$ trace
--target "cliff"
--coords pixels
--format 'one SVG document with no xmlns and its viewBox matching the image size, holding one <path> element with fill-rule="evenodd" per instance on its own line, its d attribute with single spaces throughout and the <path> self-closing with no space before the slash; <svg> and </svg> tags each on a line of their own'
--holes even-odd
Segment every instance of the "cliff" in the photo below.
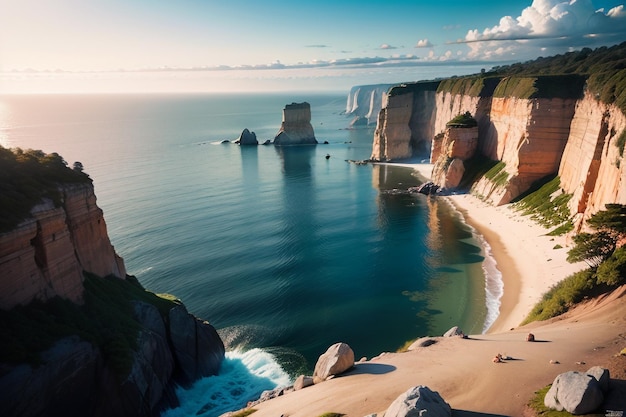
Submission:
<svg viewBox="0 0 626 417">
<path fill-rule="evenodd" d="M 466 169 L 464 165 L 486 160 L 499 161 L 497 171 L 481 177 L 472 188 L 472 192 L 497 205 L 508 203 L 529 190 L 538 182 L 552 175 L 559 175 L 561 193 L 570 195 L 569 208 L 576 228 L 580 228 L 582 221 L 608 204 L 626 202 L 623 167 L 623 148 L 618 139 L 626 134 L 624 112 L 614 104 L 603 103 L 585 84 L 586 77 L 580 75 L 546 76 L 516 76 L 504 77 L 484 74 L 480 76 L 450 79 L 439 82 L 436 93 L 429 89 L 421 99 L 416 99 L 415 92 L 403 85 L 393 87 L 388 94 L 386 104 L 381 111 L 375 135 L 371 159 L 379 161 L 399 160 L 422 155 L 424 147 L 429 148 L 431 163 L 435 163 L 434 180 L 438 185 L 448 188 L 457 188 Z M 477 141 L 475 153 L 459 159 L 451 154 L 455 143 L 459 145 L 459 130 L 446 125 L 452 118 L 468 111 L 477 121 Z M 473 178 L 464 178 L 465 183 L 472 182 Z M 470 170 L 473 176 L 478 170 L 474 168 Z"/>
<path fill-rule="evenodd" d="M 417 153 L 429 154 L 434 128 L 436 110 L 435 101 L 438 82 L 419 82 L 404 84 L 391 88 L 383 100 L 383 106 L 378 116 L 377 126 L 374 135 L 373 149 L 371 159 L 378 161 L 389 161 L 409 158 Z"/>
<path fill-rule="evenodd" d="M 156 295 L 145 290 L 134 277 L 127 276 L 123 262 L 110 243 L 102 211 L 97 205 L 92 182 L 81 170 L 70 170 L 59 155 L 45 155 L 40 151 L 13 151 L 0 147 L 0 214 L 2 218 L 0 238 L 0 333 L 4 337 L 0 349 L 0 416 L 66 415 L 71 416 L 150 416 L 158 413 L 162 406 L 177 405 L 174 384 L 187 385 L 201 377 L 216 374 L 224 357 L 224 346 L 214 327 L 188 313 L 184 305 L 173 297 Z"/>
<path fill-rule="evenodd" d="M 126 273 L 123 261 L 115 252 L 109 240 L 102 211 L 96 204 L 96 199 L 91 183 L 60 186 L 62 202 L 60 207 L 56 207 L 50 199 L 35 206 L 31 211 L 32 216 L 13 230 L 0 234 L 0 308 L 9 309 L 17 305 L 26 305 L 35 299 L 45 301 L 57 296 L 79 303 L 83 303 L 83 270 L 99 276 L 113 275 L 120 278 L 125 277 Z"/>
<path fill-rule="evenodd" d="M 375 84 L 373 85 L 362 85 L 352 87 L 348 95 L 345 113 L 349 116 L 353 116 L 352 126 L 360 123 L 361 120 L 366 125 L 375 125 L 378 119 L 378 115 L 383 106 L 387 91 L 395 84 Z"/>
<path fill-rule="evenodd" d="M 281 126 L 274 139 L 274 144 L 278 146 L 298 145 L 307 144 L 317 144 L 315 137 L 313 128 L 311 124 L 311 112 L 309 103 L 304 102 L 302 103 L 294 103 L 286 105 L 283 110 L 283 114 Z"/>
</svg>

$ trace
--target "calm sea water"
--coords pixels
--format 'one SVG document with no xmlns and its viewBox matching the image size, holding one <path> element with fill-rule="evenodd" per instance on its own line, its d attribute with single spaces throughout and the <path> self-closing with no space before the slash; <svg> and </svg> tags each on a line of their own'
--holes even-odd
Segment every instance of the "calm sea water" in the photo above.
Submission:
<svg viewBox="0 0 626 417">
<path fill-rule="evenodd" d="M 0 98 L 0 145 L 58 152 L 69 162 L 81 161 L 92 178 L 115 250 L 125 259 L 127 269 L 149 290 L 176 294 L 194 314 L 210 321 L 219 331 L 229 351 L 221 376 L 201 380 L 192 390 L 179 392 L 184 404 L 167 415 L 214 415 L 243 406 L 265 389 L 288 384 L 300 373 L 311 373 L 317 357 L 338 340 L 350 344 L 358 358 L 398 349 L 407 341 L 425 335 L 438 335 L 458 324 L 468 333 L 480 333 L 497 315 L 497 298 L 488 292 L 497 274 L 485 248 L 458 214 L 442 200 L 391 192 L 419 184 L 411 169 L 387 165 L 355 165 L 345 161 L 369 158 L 374 130 L 348 130 L 344 95 L 284 95 L 176 95 L 16 96 Z M 313 126 L 318 140 L 328 145 L 277 148 L 273 146 L 245 147 L 220 142 L 225 139 L 235 139 L 245 127 L 256 132 L 259 142 L 272 138 L 280 126 L 284 104 L 307 100 L 311 105 Z"/>
</svg>

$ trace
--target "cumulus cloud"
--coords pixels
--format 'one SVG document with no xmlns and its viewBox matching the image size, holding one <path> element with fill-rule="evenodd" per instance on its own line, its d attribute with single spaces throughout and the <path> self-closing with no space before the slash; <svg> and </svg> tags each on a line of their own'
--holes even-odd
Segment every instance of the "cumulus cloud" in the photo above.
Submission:
<svg viewBox="0 0 626 417">
<path fill-rule="evenodd" d="M 431 47 L 434 45 L 427 39 L 420 39 L 422 40 L 418 40 L 415 46 L 415 48 L 426 48 Z"/>
<path fill-rule="evenodd" d="M 535 55 L 540 51 L 548 54 L 561 53 L 568 48 L 592 47 L 620 42 L 626 38 L 626 12 L 622 4 L 606 12 L 602 9 L 596 9 L 590 0 L 534 0 L 530 7 L 525 8 L 517 18 L 509 16 L 502 17 L 497 25 L 480 31 L 476 29 L 468 31 L 464 39 L 456 43 L 467 43 L 470 48 L 468 58 L 481 59 L 492 59 L 498 57 L 518 57 L 523 58 L 525 54 Z"/>
<path fill-rule="evenodd" d="M 382 44 L 381 46 L 380 44 L 380 49 L 385 50 L 397 49 L 397 47 L 389 45 L 390 44 Z"/>
</svg>

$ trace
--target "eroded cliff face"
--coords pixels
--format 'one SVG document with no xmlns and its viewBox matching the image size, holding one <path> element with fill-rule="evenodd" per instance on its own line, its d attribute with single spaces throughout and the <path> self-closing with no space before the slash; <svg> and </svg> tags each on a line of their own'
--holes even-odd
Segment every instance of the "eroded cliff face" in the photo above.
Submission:
<svg viewBox="0 0 626 417">
<path fill-rule="evenodd" d="M 57 296 L 82 304 L 83 284 L 83 270 L 101 276 L 114 275 L 121 278 L 125 277 L 126 273 L 123 261 L 115 252 L 108 236 L 102 211 L 96 204 L 96 198 L 91 184 L 81 184 L 62 187 L 63 201 L 61 207 L 55 207 L 51 201 L 46 201 L 33 208 L 31 218 L 21 224 L 17 229 L 0 235 L 0 309 L 9 309 L 17 305 L 25 305 L 35 299 L 44 301 Z"/>
<path fill-rule="evenodd" d="M 199 378 L 217 374 L 225 354 L 224 345 L 212 324 L 191 315 L 180 301 L 166 301 L 146 291 L 131 277 L 127 277 L 123 261 L 116 253 L 109 239 L 102 211 L 97 205 L 92 183 L 60 185 L 61 203 L 57 208 L 50 199 L 32 208 L 30 218 L 11 231 L 0 235 L 0 306 L 2 330 L 14 329 L 15 313 L 19 319 L 19 328 L 10 340 L 5 341 L 8 351 L 24 350 L 28 353 L 25 357 L 37 357 L 36 363 L 17 363 L 14 358 L 0 357 L 0 415 L 22 417 L 48 415 L 83 416 L 157 416 L 163 406 L 177 406 L 175 385 L 188 385 Z M 34 307 L 37 313 L 52 317 L 50 334 L 32 334 L 33 318 L 25 312 L 33 300 L 43 301 Z M 103 315 L 96 299 L 117 312 L 87 330 L 81 326 Z M 35 349 L 26 340 L 42 337 L 45 342 Z M 61 304 L 53 297 L 60 297 L 82 306 L 78 307 L 68 303 Z M 122 329 L 130 329 L 132 342 L 126 340 Z M 19 305 L 27 306 L 20 313 L 10 309 Z M 120 370 L 120 361 L 128 364 L 127 371 Z M 77 318 L 81 325 L 68 319 L 68 315 Z M 112 316 L 116 320 L 108 328 Z"/>
<path fill-rule="evenodd" d="M 571 123 L 569 136 L 558 171 L 562 187 L 565 192 L 572 195 L 569 205 L 570 211 L 575 217 L 575 229 L 579 230 L 593 213 L 604 209 L 607 203 L 624 203 L 626 199 L 626 176 L 623 158 L 616 143 L 619 137 L 626 129 L 626 117 L 617 107 L 601 103 L 587 92 L 583 99 L 577 102 L 574 116 Z"/>
<path fill-rule="evenodd" d="M 580 98 L 572 98 L 572 91 L 566 91 L 563 97 L 539 98 L 520 98 L 512 96 L 495 96 L 494 92 L 503 80 L 493 79 L 477 95 L 455 94 L 444 91 L 437 92 L 433 100 L 424 99 L 416 106 L 415 94 L 402 85 L 390 89 L 387 102 L 381 110 L 375 135 L 371 159 L 377 161 L 399 160 L 416 156 L 419 152 L 416 137 L 424 138 L 422 144 L 428 143 L 431 163 L 436 164 L 435 182 L 442 187 L 453 187 L 463 169 L 462 164 L 446 154 L 449 150 L 443 139 L 447 136 L 446 124 L 457 115 L 469 112 L 478 122 L 478 138 L 477 153 L 492 160 L 503 162 L 496 182 L 484 177 L 473 186 L 472 191 L 491 203 L 498 205 L 507 203 L 527 190 L 534 181 L 552 174 L 560 175 L 562 192 L 571 194 L 570 210 L 576 221 L 577 230 L 594 213 L 605 208 L 606 203 L 626 203 L 626 175 L 622 153 L 616 143 L 626 128 L 626 117 L 618 107 L 602 103 L 580 86 Z M 411 122 L 419 119 L 425 121 L 415 124 Z"/>
<path fill-rule="evenodd" d="M 383 107 L 379 113 L 377 125 L 374 135 L 373 149 L 370 159 L 376 161 L 390 161 L 410 158 L 416 154 L 420 153 L 427 157 L 429 152 L 434 128 L 436 107 L 435 102 L 435 96 L 438 82 L 421 82 L 417 83 L 403 84 L 392 88 L 383 100 Z"/>
<path fill-rule="evenodd" d="M 568 140 L 570 127 L 577 100 L 556 98 L 550 99 L 523 99 L 512 97 L 492 98 L 490 115 L 490 124 L 480 132 L 482 153 L 492 159 L 505 162 L 505 171 L 508 175 L 508 182 L 502 186 L 489 190 L 491 185 L 483 182 L 475 186 L 475 190 L 481 195 L 497 205 L 505 204 L 528 189 L 534 181 L 558 171 L 565 146 Z"/>
</svg>

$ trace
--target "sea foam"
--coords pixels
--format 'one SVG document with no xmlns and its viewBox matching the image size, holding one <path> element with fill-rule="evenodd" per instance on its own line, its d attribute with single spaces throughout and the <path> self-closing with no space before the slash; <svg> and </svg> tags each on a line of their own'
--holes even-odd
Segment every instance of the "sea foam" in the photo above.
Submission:
<svg viewBox="0 0 626 417">
<path fill-rule="evenodd" d="M 237 410 L 246 406 L 247 402 L 258 398 L 263 391 L 285 386 L 290 386 L 292 382 L 288 374 L 284 372 L 273 356 L 261 349 L 256 348 L 246 351 L 232 351 L 226 353 L 226 357 L 221 366 L 219 375 L 203 378 L 197 381 L 188 389 L 180 387 L 175 390 L 180 402 L 180 407 L 164 411 L 161 417 L 176 417 L 191 416 L 216 417 L 228 411 Z"/>
<path fill-rule="evenodd" d="M 504 289 L 502 275 L 497 267 L 497 263 L 494 257 L 490 246 L 483 236 L 479 234 L 474 229 L 474 236 L 480 243 L 484 252 L 484 259 L 482 266 L 485 278 L 485 293 L 486 297 L 485 301 L 487 310 L 485 321 L 483 328 L 483 333 L 487 331 L 499 316 L 501 301 Z"/>
</svg>

